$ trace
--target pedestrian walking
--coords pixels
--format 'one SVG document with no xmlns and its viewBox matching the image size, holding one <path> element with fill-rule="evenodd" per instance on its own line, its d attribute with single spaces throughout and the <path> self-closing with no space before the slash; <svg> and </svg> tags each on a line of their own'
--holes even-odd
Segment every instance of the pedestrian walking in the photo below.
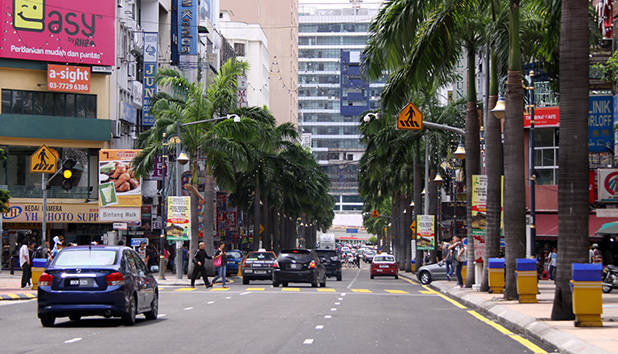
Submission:
<svg viewBox="0 0 618 354">
<path fill-rule="evenodd" d="M 31 269 L 32 263 L 30 255 L 30 252 L 34 250 L 35 242 L 29 242 L 28 244 L 24 243 L 20 249 L 19 254 L 19 259 L 20 265 L 22 269 L 21 288 L 26 288 L 27 286 L 31 286 Z"/>
<path fill-rule="evenodd" d="M 140 241 L 139 249 L 138 247 L 137 251 L 140 257 L 145 264 L 147 264 L 147 260 L 146 258 L 147 254 L 146 249 L 146 243 L 142 241 L 141 243 Z"/>
<path fill-rule="evenodd" d="M 209 282 L 205 267 L 206 259 L 213 259 L 206 253 L 205 246 L 205 242 L 199 242 L 199 248 L 194 255 L 192 260 L 194 264 L 193 271 L 191 277 L 191 287 L 195 287 L 195 281 L 199 274 L 203 278 L 205 286 L 208 288 L 212 286 Z"/>
<path fill-rule="evenodd" d="M 442 251 L 443 261 L 445 262 L 446 268 L 446 276 L 449 282 L 451 279 L 453 272 L 452 257 L 452 253 L 450 249 L 449 250 L 450 243 L 445 241 L 443 244 Z"/>
<path fill-rule="evenodd" d="M 221 242 L 216 252 L 213 260 L 213 264 L 217 271 L 217 275 L 213 278 L 212 282 L 213 286 L 217 280 L 220 279 L 222 280 L 222 287 L 226 289 L 226 266 L 227 262 L 225 248 L 225 243 Z"/>
<path fill-rule="evenodd" d="M 146 249 L 146 258 L 145 262 L 150 272 L 155 273 L 159 271 L 159 259 L 157 250 L 153 245 L 149 245 Z"/>
<path fill-rule="evenodd" d="M 592 246 L 592 250 L 591 263 L 601 264 L 603 263 L 603 259 L 602 254 L 597 243 L 594 243 Z"/>
<path fill-rule="evenodd" d="M 548 256 L 549 270 L 549 276 L 550 280 L 554 280 L 555 282 L 555 271 L 557 264 L 557 248 L 554 247 L 551 252 Z"/>
<path fill-rule="evenodd" d="M 462 273 L 461 275 L 463 265 L 465 261 L 465 248 L 459 237 L 460 236 L 453 236 L 453 244 L 448 248 L 452 253 L 452 258 L 453 256 L 452 262 L 455 268 L 455 273 L 457 277 L 457 283 L 459 288 L 463 288 L 464 284 L 463 283 Z"/>
<path fill-rule="evenodd" d="M 49 262 L 53 261 L 53 260 L 60 251 L 64 248 L 64 243 L 62 242 L 58 242 L 60 243 L 57 243 L 55 248 L 52 250 L 49 258 Z"/>
<path fill-rule="evenodd" d="M 183 245 L 182 251 L 181 256 L 182 254 L 182 260 L 183 270 L 184 274 L 188 274 L 189 253 L 189 252 L 186 245 Z"/>
</svg>

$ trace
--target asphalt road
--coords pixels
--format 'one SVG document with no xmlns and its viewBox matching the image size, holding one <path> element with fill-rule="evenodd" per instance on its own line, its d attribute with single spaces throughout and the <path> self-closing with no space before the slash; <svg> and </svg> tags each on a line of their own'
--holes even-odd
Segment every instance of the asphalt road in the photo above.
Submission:
<svg viewBox="0 0 618 354">
<path fill-rule="evenodd" d="M 160 318 L 155 321 L 145 321 L 142 315 L 134 327 L 124 327 L 118 319 L 86 318 L 78 322 L 58 318 L 55 328 L 43 328 L 36 316 L 36 301 L 6 302 L 0 306 L 0 353 L 169 353 L 211 352 L 224 353 L 370 353 L 529 353 L 547 348 L 539 347 L 522 337 L 504 332 L 469 309 L 461 308 L 429 289 L 402 279 L 396 280 L 391 277 L 369 279 L 368 269 L 358 270 L 345 270 L 343 281 L 328 280 L 326 289 L 316 289 L 304 284 L 292 284 L 286 290 L 275 288 L 268 282 L 253 282 L 249 285 L 240 285 L 240 280 L 233 283 L 227 291 L 211 291 L 204 288 L 191 289 L 171 286 L 160 289 Z"/>
</svg>

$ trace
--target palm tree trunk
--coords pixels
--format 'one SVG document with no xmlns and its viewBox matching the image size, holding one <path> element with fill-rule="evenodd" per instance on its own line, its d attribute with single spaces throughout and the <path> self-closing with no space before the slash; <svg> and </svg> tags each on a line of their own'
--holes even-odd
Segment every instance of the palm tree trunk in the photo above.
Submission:
<svg viewBox="0 0 618 354">
<path fill-rule="evenodd" d="M 468 242 L 466 254 L 468 262 L 466 282 L 465 286 L 469 288 L 475 283 L 473 262 L 474 260 L 474 240 L 471 227 L 472 223 L 472 176 L 480 173 L 480 143 L 479 120 L 477 111 L 476 88 L 476 77 L 475 73 L 476 69 L 476 48 L 471 42 L 467 42 L 466 46 L 467 56 L 468 84 L 468 93 L 465 123 L 465 143 L 466 155 L 465 162 L 466 174 L 467 218 L 467 236 Z"/>
<path fill-rule="evenodd" d="M 561 121 L 560 125 L 559 188 L 558 202 L 559 212 L 559 230 L 556 278 L 556 289 L 551 317 L 552 320 L 573 320 L 571 289 L 569 285 L 572 263 L 583 263 L 587 261 L 588 229 L 589 208 L 588 203 L 588 168 L 589 164 L 587 148 L 588 122 L 584 117 L 588 115 L 589 39 L 588 16 L 588 2 L 584 1 L 562 0 L 561 36 L 560 41 L 560 99 Z"/>
<path fill-rule="evenodd" d="M 525 190 L 524 186 L 525 176 L 524 164 L 523 93 L 521 67 L 521 57 L 519 39 L 519 0 L 510 0 L 509 27 L 509 65 L 506 96 L 506 120 L 504 130 L 504 228 L 506 248 L 505 253 L 505 265 L 506 269 L 504 299 L 511 300 L 518 298 L 516 286 L 515 270 L 517 258 L 523 258 L 525 254 Z"/>
<path fill-rule="evenodd" d="M 265 230 L 263 234 L 263 243 L 262 247 L 265 249 L 271 249 L 272 231 L 270 213 L 270 209 L 267 195 L 264 199 L 264 207 L 263 212 L 264 228 Z"/>
<path fill-rule="evenodd" d="M 255 252 L 259 247 L 259 242 L 261 238 L 260 229 L 261 222 L 260 211 L 261 194 L 260 191 L 259 177 L 256 172 L 255 190 L 254 201 L 254 236 L 253 243 L 252 247 Z"/>
<path fill-rule="evenodd" d="M 393 255 L 395 256 L 398 263 L 399 269 L 403 268 L 404 261 L 401 257 L 400 250 L 401 247 L 400 242 L 400 216 L 401 212 L 400 207 L 400 191 L 394 191 L 392 198 L 391 224 L 392 231 L 393 230 L 392 234 L 394 239 Z"/>
<path fill-rule="evenodd" d="M 424 183 L 423 182 L 423 166 L 420 162 L 421 151 L 420 148 L 420 142 L 418 139 L 416 142 L 416 146 L 414 150 L 414 154 L 415 154 L 413 163 L 414 175 L 414 219 L 412 220 L 417 220 L 416 216 L 422 214 L 422 195 L 421 195 Z M 418 269 L 423 265 L 423 251 L 417 248 L 415 251 L 415 268 Z M 418 241 L 415 234 L 413 238 Z M 416 243 L 417 247 L 419 245 Z"/>
<path fill-rule="evenodd" d="M 482 291 L 488 291 L 488 258 L 497 257 L 499 251 L 500 235 L 501 191 L 502 155 L 501 130 L 500 121 L 494 117 L 493 113 L 489 112 L 489 115 L 485 129 L 486 135 L 485 139 L 486 145 L 486 172 L 488 181 L 487 192 L 487 224 L 485 238 L 485 254 L 483 258 L 483 272 L 480 289 Z M 491 109 L 495 106 L 498 96 L 498 88 L 497 57 L 493 49 L 490 54 L 491 60 L 490 82 L 489 95 L 489 105 L 486 109 Z"/>
<path fill-rule="evenodd" d="M 409 194 L 405 196 L 404 205 L 406 212 L 404 219 L 403 226 L 404 230 L 403 234 L 404 236 L 405 268 L 405 272 L 411 272 L 411 254 L 412 250 L 411 248 L 412 232 L 410 228 L 413 218 L 413 211 L 410 205 L 411 200 Z"/>
<path fill-rule="evenodd" d="M 215 210 L 216 191 L 215 190 L 215 181 L 210 166 L 207 166 L 205 180 L 204 203 L 204 240 L 206 247 L 206 251 L 208 255 L 212 256 L 214 252 L 214 239 L 215 229 L 214 220 L 216 219 Z M 207 272 L 212 273 L 214 269 L 211 262 L 206 262 L 206 266 Z M 197 249 L 197 244 L 190 244 L 190 254 L 193 255 Z"/>
</svg>

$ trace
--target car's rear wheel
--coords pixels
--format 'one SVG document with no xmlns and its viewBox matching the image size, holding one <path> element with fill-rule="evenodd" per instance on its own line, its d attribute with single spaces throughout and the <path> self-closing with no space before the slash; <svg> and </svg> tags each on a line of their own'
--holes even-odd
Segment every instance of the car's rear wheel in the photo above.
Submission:
<svg viewBox="0 0 618 354">
<path fill-rule="evenodd" d="M 431 283 L 431 274 L 427 271 L 422 271 L 420 275 L 420 282 L 424 285 Z"/>
<path fill-rule="evenodd" d="M 343 274 L 339 273 L 336 275 L 336 280 L 338 281 L 342 281 L 342 275 Z"/>
<path fill-rule="evenodd" d="M 374 275 L 372 273 L 370 276 L 370 279 L 374 279 Z"/>
<path fill-rule="evenodd" d="M 126 313 L 122 315 L 122 319 L 125 325 L 127 326 L 131 326 L 136 323 L 135 322 L 137 310 L 137 307 L 135 295 L 132 295 L 127 305 L 127 311 Z"/>
<path fill-rule="evenodd" d="M 284 287 L 288 287 L 288 282 L 282 282 L 282 286 Z"/>
<path fill-rule="evenodd" d="M 278 282 L 273 281 L 272 286 L 275 287 L 279 287 L 280 283 Z"/>
<path fill-rule="evenodd" d="M 40 318 L 40 319 L 42 326 L 47 327 L 53 327 L 55 322 L 55 317 L 51 315 L 42 315 Z"/>
<path fill-rule="evenodd" d="M 154 298 L 152 303 L 151 306 L 151 311 L 147 312 L 144 314 L 146 319 L 149 320 L 156 320 L 158 316 L 158 292 L 155 292 Z"/>
<path fill-rule="evenodd" d="M 398 275 L 395 275 L 394 278 L 397 279 L 398 279 Z"/>
<path fill-rule="evenodd" d="M 79 321 L 81 319 L 81 315 L 70 315 L 69 318 L 72 321 Z"/>
<path fill-rule="evenodd" d="M 249 283 L 249 279 L 244 277 L 243 276 L 243 281 L 242 279 L 243 285 L 248 285 Z"/>
<path fill-rule="evenodd" d="M 320 282 L 320 287 L 324 288 L 325 286 L 326 288 L 326 281 L 322 281 L 324 282 Z"/>
</svg>

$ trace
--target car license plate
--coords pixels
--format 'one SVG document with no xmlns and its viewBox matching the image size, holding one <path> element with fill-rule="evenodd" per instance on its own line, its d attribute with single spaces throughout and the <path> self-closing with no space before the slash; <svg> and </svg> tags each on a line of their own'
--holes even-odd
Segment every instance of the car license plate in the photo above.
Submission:
<svg viewBox="0 0 618 354">
<path fill-rule="evenodd" d="M 92 286 L 92 282 L 91 279 L 70 279 L 69 284 L 71 286 L 88 287 Z"/>
<path fill-rule="evenodd" d="M 291 264 L 290 267 L 290 269 L 300 269 L 300 265 L 296 264 Z"/>
<path fill-rule="evenodd" d="M 266 271 L 264 270 L 257 270 L 253 273 L 258 274 L 266 274 Z"/>
<path fill-rule="evenodd" d="M 389 266 L 387 265 L 380 265 L 379 268 L 389 268 Z"/>
</svg>

